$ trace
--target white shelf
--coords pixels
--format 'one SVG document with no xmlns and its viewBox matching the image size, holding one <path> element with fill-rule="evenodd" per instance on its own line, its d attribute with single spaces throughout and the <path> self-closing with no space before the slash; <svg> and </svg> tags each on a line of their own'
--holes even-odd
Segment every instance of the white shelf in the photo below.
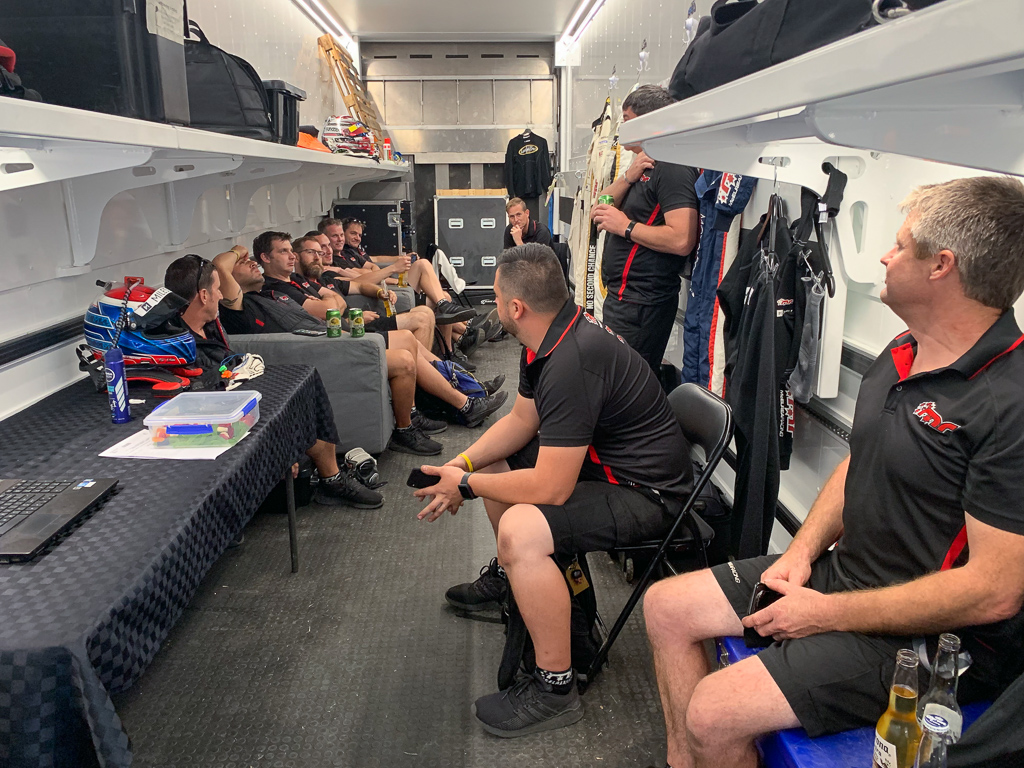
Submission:
<svg viewBox="0 0 1024 768">
<path fill-rule="evenodd" d="M 997 172 L 1024 175 L 1024 143 L 1020 139 L 1024 125 L 1024 3 L 1019 0 L 947 0 L 938 4 L 699 95 L 622 125 L 621 138 L 624 143 L 643 143 L 646 151 L 657 159 L 703 166 L 705 156 L 720 162 L 723 151 L 747 159 L 775 143 L 793 140 L 898 154 Z M 770 167 L 760 177 L 772 178 Z"/>
<path fill-rule="evenodd" d="M 72 261 L 64 275 L 86 270 L 95 253 L 102 213 L 109 201 L 118 193 L 151 186 L 166 185 L 166 211 L 169 248 L 183 244 L 189 235 L 196 203 L 205 192 L 220 187 L 227 189 L 232 226 L 243 227 L 251 198 L 257 191 L 271 181 L 305 187 L 330 184 L 345 196 L 355 183 L 401 177 L 409 172 L 409 166 L 327 153 L 273 143 L 51 105 L 5 99 L 0 110 L 0 191 L 60 181 L 69 221 Z"/>
</svg>

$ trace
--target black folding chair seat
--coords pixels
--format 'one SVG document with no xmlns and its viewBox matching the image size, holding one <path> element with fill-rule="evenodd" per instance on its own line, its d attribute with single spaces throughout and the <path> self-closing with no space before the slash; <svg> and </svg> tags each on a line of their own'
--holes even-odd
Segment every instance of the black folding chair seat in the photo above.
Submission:
<svg viewBox="0 0 1024 768">
<path fill-rule="evenodd" d="M 640 578 L 586 673 L 584 687 L 592 682 L 604 663 L 610 649 L 653 577 L 656 568 L 660 567 L 668 551 L 696 551 L 702 567 L 708 567 L 706 546 L 714 536 L 713 529 L 694 512 L 694 506 L 732 440 L 733 428 L 731 409 L 723 400 L 707 390 L 693 383 L 685 383 L 671 392 L 668 397 L 669 403 L 691 448 L 692 458 L 699 461 L 703 458 L 703 468 L 694 479 L 693 490 L 685 501 L 676 520 L 662 540 L 646 542 L 630 547 L 617 548 L 615 552 L 653 551 L 654 555 Z M 670 564 L 666 563 L 670 571 L 676 573 Z"/>
</svg>

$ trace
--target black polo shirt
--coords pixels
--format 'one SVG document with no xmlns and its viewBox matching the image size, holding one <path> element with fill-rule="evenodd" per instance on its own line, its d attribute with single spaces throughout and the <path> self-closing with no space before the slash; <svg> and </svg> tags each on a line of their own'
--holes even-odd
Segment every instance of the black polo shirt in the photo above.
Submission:
<svg viewBox="0 0 1024 768">
<path fill-rule="evenodd" d="M 688 446 L 661 387 L 647 363 L 621 339 L 569 300 L 552 323 L 536 355 L 525 346 L 521 357 L 519 395 L 534 400 L 540 419 L 539 439 L 542 446 L 571 447 L 590 446 L 579 479 L 641 486 L 682 498 L 692 489 L 692 469 Z"/>
<path fill-rule="evenodd" d="M 527 228 L 526 232 L 523 233 L 522 238 L 524 244 L 534 242 L 551 247 L 552 241 L 552 236 L 550 231 L 546 225 L 531 219 Z M 511 233 L 512 225 L 508 224 L 505 229 L 504 234 L 504 249 L 513 248 L 516 244 Z"/>
<path fill-rule="evenodd" d="M 288 295 L 282 292 L 276 295 L 276 299 L 271 299 L 260 294 L 243 293 L 241 310 L 220 306 L 219 316 L 225 331 L 229 334 L 290 333 L 297 327 L 316 327 L 316 323 L 324 323 L 308 313 Z M 286 322 L 288 313 L 295 313 L 300 316 L 286 325 L 281 322 L 283 318 Z M 277 312 L 272 311 L 265 303 L 276 301 L 278 308 Z"/>
<path fill-rule="evenodd" d="M 286 281 L 275 278 L 266 277 L 262 288 L 258 293 L 268 298 L 279 301 L 285 300 L 283 296 L 296 303 L 300 308 L 309 298 L 320 299 L 319 291 L 308 280 L 298 273 L 292 273 L 290 280 Z"/>
<path fill-rule="evenodd" d="M 212 368 L 218 368 L 224 360 L 233 354 L 228 345 L 228 338 L 219 320 L 215 319 L 203 327 L 204 338 L 189 327 L 195 341 L 197 349 L 196 365 L 205 370 Z"/>
<path fill-rule="evenodd" d="M 681 286 L 680 272 L 687 258 L 658 252 L 635 243 L 630 243 L 620 236 L 608 233 L 602 259 L 602 279 L 610 297 L 636 304 L 648 305 L 677 300 Z M 699 209 L 695 186 L 699 172 L 692 167 L 659 161 L 628 189 L 620 208 L 631 220 L 651 226 L 665 225 L 664 213 L 685 208 Z"/>
<path fill-rule="evenodd" d="M 351 268 L 360 269 L 364 267 L 367 263 L 371 261 L 361 249 L 350 246 L 346 246 L 340 253 L 335 253 L 332 258 L 332 266 L 340 268 Z"/>
<path fill-rule="evenodd" d="M 897 337 L 865 373 L 860 389 L 850 443 L 851 459 L 845 488 L 844 533 L 835 550 L 834 563 L 839 576 L 852 588 L 877 587 L 912 580 L 928 573 L 961 565 L 968 555 L 964 513 L 998 529 L 1024 536 L 1024 344 L 1012 310 L 1005 313 L 966 354 L 946 368 L 908 376 L 917 348 L 910 333 Z M 1018 633 L 1001 633 L 995 625 L 989 625 L 982 635 L 1016 635 L 998 641 L 1024 661 L 1024 638 Z"/>
</svg>

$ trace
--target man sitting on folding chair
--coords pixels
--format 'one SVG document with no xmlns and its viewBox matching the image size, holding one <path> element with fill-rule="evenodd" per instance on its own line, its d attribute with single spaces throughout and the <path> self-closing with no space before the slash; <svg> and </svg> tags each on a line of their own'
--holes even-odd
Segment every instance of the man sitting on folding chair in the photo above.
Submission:
<svg viewBox="0 0 1024 768">
<path fill-rule="evenodd" d="M 454 514 L 465 499 L 482 498 L 497 539 L 498 557 L 476 582 L 451 588 L 445 598 L 461 609 L 477 610 L 504 599 L 507 579 L 534 644 L 537 667 L 534 674 L 505 691 L 482 697 L 474 706 L 474 714 L 488 732 L 509 738 L 572 724 L 583 716 L 570 659 L 570 598 L 565 579 L 555 559 L 631 545 L 666 535 L 693 485 L 690 449 L 659 383 L 644 360 L 624 342 L 570 301 L 559 263 L 550 247 L 532 243 L 509 249 L 500 256 L 495 285 L 498 314 L 505 329 L 523 343 L 518 396 L 511 411 L 461 454 L 443 467 L 422 467 L 425 473 L 441 477 L 437 484 L 416 492 L 417 497 L 433 497 L 418 515 L 432 522 L 448 511 Z"/>
</svg>

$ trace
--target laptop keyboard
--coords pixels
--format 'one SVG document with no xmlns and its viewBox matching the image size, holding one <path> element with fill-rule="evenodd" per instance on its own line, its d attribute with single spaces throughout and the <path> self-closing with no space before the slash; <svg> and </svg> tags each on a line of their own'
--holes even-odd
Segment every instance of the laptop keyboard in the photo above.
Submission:
<svg viewBox="0 0 1024 768">
<path fill-rule="evenodd" d="M 21 481 L 17 484 L 0 493 L 0 527 L 5 527 L 6 523 L 13 522 L 16 517 L 22 517 L 32 513 L 50 501 L 63 491 L 71 487 L 72 483 L 67 481 Z"/>
</svg>

